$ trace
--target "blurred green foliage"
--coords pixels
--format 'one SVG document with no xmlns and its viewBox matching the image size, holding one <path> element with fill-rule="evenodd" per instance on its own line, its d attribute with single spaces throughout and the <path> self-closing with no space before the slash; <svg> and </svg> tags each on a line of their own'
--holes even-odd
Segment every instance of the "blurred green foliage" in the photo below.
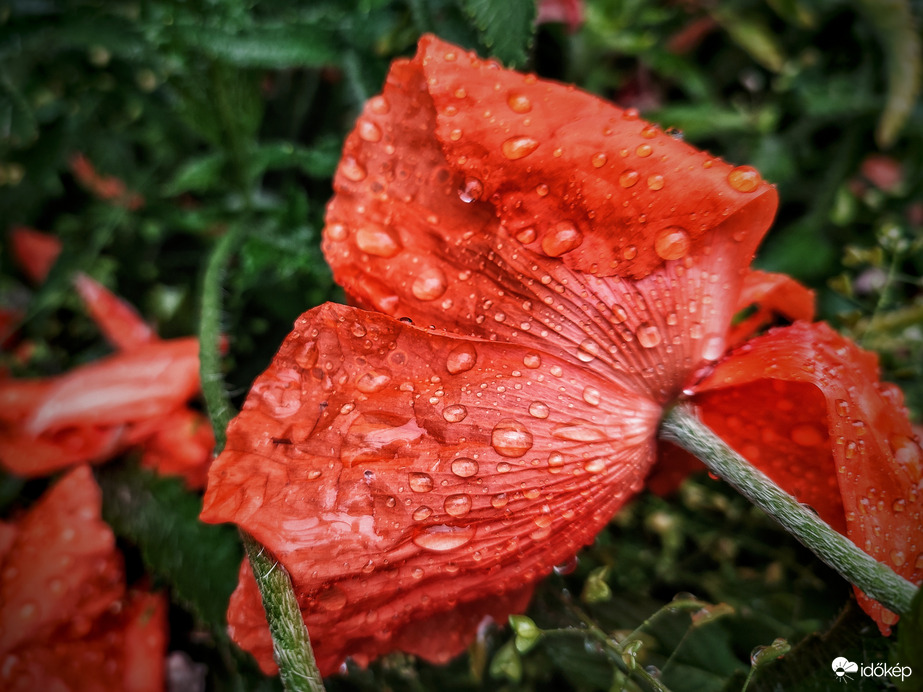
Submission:
<svg viewBox="0 0 923 692">
<path fill-rule="evenodd" d="M 44 287 L 31 292 L 5 250 L 0 250 L 0 300 L 27 313 L 20 332 L 33 346 L 28 362 L 4 354 L 1 366 L 23 375 L 57 373 L 106 351 L 68 286 L 78 269 L 99 278 L 139 308 L 164 337 L 197 332 L 201 270 L 218 238 L 236 229 L 242 240 L 225 280 L 222 326 L 231 339 L 225 366 L 229 391 L 238 403 L 301 312 L 338 294 L 319 250 L 320 229 L 340 146 L 364 100 L 378 91 L 392 58 L 410 54 L 420 34 L 427 31 L 543 76 L 575 83 L 683 133 L 687 140 L 733 162 L 753 164 L 779 188 L 782 208 L 757 261 L 763 268 L 789 273 L 818 290 L 820 316 L 881 354 L 885 377 L 901 385 L 917 422 L 923 412 L 923 114 L 918 98 L 920 39 L 911 3 L 898 0 L 730 0 L 726 2 L 592 0 L 578 32 L 559 25 L 535 26 L 532 0 L 495 3 L 484 0 L 291 0 L 12 1 L 0 5 L 0 201 L 4 230 L 23 224 L 58 235 L 66 249 Z M 783 638 L 794 647 L 781 661 L 759 654 L 747 689 L 830 689 L 829 661 L 839 654 L 871 664 L 896 651 L 852 603 L 848 587 L 746 504 L 708 480 L 686 484 L 678 501 L 642 496 L 573 564 L 543 584 L 530 613 L 537 635 L 491 630 L 462 658 L 445 667 L 431 667 L 399 654 L 329 682 L 330 690 L 605 690 L 609 689 L 740 690 L 749 675 L 752 649 Z M 210 690 L 274 689 L 223 639 L 222 602 L 235 581 L 237 552 L 227 532 L 205 530 L 194 521 L 200 499 L 176 485 L 151 479 L 129 463 L 100 468 L 108 516 L 138 566 L 173 594 L 172 647 L 207 665 Z M 71 161 L 79 154 L 144 198 L 141 206 L 98 199 L 75 177 Z M 38 494 L 40 484 L 0 478 L 0 506 L 9 508 Z M 193 570 L 205 549 L 213 555 L 211 580 L 197 585 Z"/>
</svg>

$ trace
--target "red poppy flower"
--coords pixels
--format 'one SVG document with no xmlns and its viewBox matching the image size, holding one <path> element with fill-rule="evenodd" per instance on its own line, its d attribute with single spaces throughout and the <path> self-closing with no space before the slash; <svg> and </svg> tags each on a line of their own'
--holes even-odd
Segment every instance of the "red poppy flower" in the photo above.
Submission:
<svg viewBox="0 0 923 692">
<path fill-rule="evenodd" d="M 127 189 L 125 182 L 116 177 L 100 175 L 86 156 L 81 153 L 76 153 L 71 158 L 69 163 L 73 174 L 83 187 L 100 199 L 133 211 L 143 207 L 145 203 L 144 197 L 138 193 Z"/>
<path fill-rule="evenodd" d="M 507 70 L 432 37 L 423 37 L 416 58 L 394 62 L 382 94 L 368 102 L 344 148 L 327 217 L 323 249 L 352 303 L 378 312 L 327 304 L 303 314 L 229 428 L 227 448 L 212 465 L 202 518 L 209 522 L 234 521 L 266 546 L 290 571 L 323 675 L 333 672 L 347 655 L 362 663 L 395 648 L 442 662 L 463 650 L 486 615 L 498 621 L 525 606 L 534 583 L 587 544 L 642 485 L 655 460 L 657 427 L 663 408 L 704 379 L 732 342 L 765 325 L 769 311 L 811 317 L 809 294 L 788 279 L 749 271 L 748 264 L 775 211 L 777 193 L 749 167 L 733 168 L 594 96 Z M 271 643 L 255 586 L 246 563 L 228 612 L 234 639 L 272 670 Z M 730 322 L 741 303 L 765 304 L 737 333 Z M 849 413 L 877 435 L 870 409 L 856 404 Z M 800 326 L 803 333 L 827 338 L 821 327 Z M 781 398 L 750 405 L 754 416 Z M 888 527 L 909 536 L 908 524 L 895 520 Z M 818 407 L 816 424 L 833 440 Z M 918 511 L 918 496 L 902 496 L 913 511 Z M 845 364 L 858 355 L 831 350 Z M 879 493 L 899 492 L 897 485 L 878 485 Z M 696 390 L 704 403 L 710 378 Z M 773 416 L 781 428 L 795 419 Z"/>
<path fill-rule="evenodd" d="M 40 284 L 44 282 L 61 251 L 61 242 L 56 237 L 33 229 L 22 227 L 16 227 L 10 233 L 10 245 L 13 256 L 28 278 L 34 284 Z"/>
<path fill-rule="evenodd" d="M 111 529 L 100 519 L 100 492 L 87 467 L 80 467 L 67 474 L 24 515 L 12 523 L 0 523 L 0 687 L 11 692 L 32 692 L 36 690 L 59 690 L 63 692 L 104 692 L 121 689 L 131 692 L 158 692 L 164 688 L 163 662 L 166 644 L 166 602 L 161 595 L 138 592 L 126 595 L 122 564 Z"/>
<path fill-rule="evenodd" d="M 74 283 L 104 335 L 119 352 L 56 377 L 34 380 L 0 379 L 0 400 L 4 405 L 0 411 L 0 465 L 18 475 L 39 476 L 80 463 L 105 461 L 129 447 L 142 447 L 142 464 L 165 472 L 182 475 L 190 487 L 202 488 L 214 444 L 213 436 L 202 415 L 187 408 L 185 403 L 199 392 L 197 338 L 161 340 L 129 305 L 83 274 Z"/>
</svg>

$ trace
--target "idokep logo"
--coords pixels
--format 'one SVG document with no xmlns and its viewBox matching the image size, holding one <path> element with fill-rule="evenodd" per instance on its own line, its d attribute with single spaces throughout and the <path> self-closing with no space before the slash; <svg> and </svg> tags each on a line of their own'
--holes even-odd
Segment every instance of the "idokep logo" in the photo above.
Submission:
<svg viewBox="0 0 923 692">
<path fill-rule="evenodd" d="M 892 666 L 883 663 L 867 664 L 860 665 L 843 657 L 837 657 L 832 662 L 831 667 L 839 682 L 848 682 L 858 673 L 861 677 L 874 678 L 887 678 L 904 680 L 912 674 L 912 668 L 898 663 Z"/>
</svg>

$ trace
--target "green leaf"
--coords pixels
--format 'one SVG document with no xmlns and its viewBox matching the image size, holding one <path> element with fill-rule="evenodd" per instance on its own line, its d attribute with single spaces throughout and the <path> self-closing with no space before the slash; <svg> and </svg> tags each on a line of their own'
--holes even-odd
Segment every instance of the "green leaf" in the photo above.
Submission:
<svg viewBox="0 0 923 692">
<path fill-rule="evenodd" d="M 463 0 L 463 7 L 478 31 L 481 41 L 490 54 L 508 66 L 521 67 L 526 63 L 534 35 L 535 5 L 534 0 L 507 0 L 503 2 L 492 0 Z"/>
<path fill-rule="evenodd" d="M 711 16 L 727 31 L 732 40 L 750 55 L 757 62 L 767 69 L 773 72 L 780 72 L 784 64 L 785 58 L 780 43 L 774 32 L 760 19 L 755 17 L 743 16 L 724 6 L 715 9 Z"/>
<path fill-rule="evenodd" d="M 253 154 L 254 173 L 258 175 L 268 170 L 277 170 L 289 168 L 297 168 L 307 175 L 320 179 L 332 177 L 338 163 L 342 146 L 342 140 L 330 138 L 319 142 L 317 146 L 310 148 L 301 147 L 287 142 L 277 142 L 261 144 Z"/>
<path fill-rule="evenodd" d="M 219 187 L 226 181 L 222 181 L 222 173 L 227 162 L 227 157 L 221 151 L 186 160 L 165 187 L 164 194 L 171 196 L 179 195 L 185 192 L 205 192 Z"/>
<path fill-rule="evenodd" d="M 235 33 L 198 27 L 184 27 L 181 34 L 186 43 L 199 49 L 210 57 L 238 66 L 277 69 L 297 67 L 320 67 L 339 63 L 340 52 L 330 28 L 316 24 L 286 25 L 271 25 L 265 24 L 243 32 Z"/>
<path fill-rule="evenodd" d="M 911 612 L 903 615 L 898 625 L 898 632 L 896 649 L 891 659 L 892 666 L 905 665 L 919 661 L 921 652 L 923 652 L 923 589 L 918 589 L 911 605 Z M 902 680 L 895 680 L 896 687 L 904 692 L 910 692 L 923 690 L 923 677 L 919 671 L 913 671 L 918 673 L 915 680 L 913 675 Z"/>
<path fill-rule="evenodd" d="M 161 477 L 141 469 L 111 465 L 99 470 L 99 480 L 103 493 L 103 516 L 117 534 L 138 546 L 145 564 L 152 574 L 162 579 L 172 588 L 174 599 L 184 604 L 216 632 L 223 632 L 228 598 L 235 587 L 242 553 L 238 535 L 232 527 L 207 525 L 197 519 L 202 506 L 200 497 L 186 490 L 179 479 Z"/>
</svg>

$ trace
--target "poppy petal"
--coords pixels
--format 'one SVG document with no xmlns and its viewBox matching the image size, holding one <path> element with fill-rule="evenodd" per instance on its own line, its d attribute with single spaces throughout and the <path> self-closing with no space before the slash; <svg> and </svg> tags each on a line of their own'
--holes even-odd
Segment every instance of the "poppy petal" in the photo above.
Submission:
<svg viewBox="0 0 923 692">
<path fill-rule="evenodd" d="M 36 285 L 43 283 L 56 261 L 62 249 L 61 241 L 57 237 L 29 228 L 19 227 L 12 230 L 10 234 L 11 251 L 17 263 L 31 282 Z"/>
<path fill-rule="evenodd" d="M 336 196 L 329 205 L 323 246 L 336 278 L 356 304 L 461 334 L 518 343 L 553 353 L 605 378 L 665 401 L 679 393 L 693 369 L 721 355 L 745 267 L 772 218 L 777 198 L 773 188 L 754 179 L 751 192 L 736 191 L 727 181 L 733 169 L 658 131 L 651 140 L 640 133 L 646 125 L 594 97 L 482 63 L 454 46 L 425 37 L 415 60 L 395 62 L 382 95 L 369 101 L 345 147 L 335 181 Z M 619 142 L 650 142 L 658 154 L 633 163 L 649 178 L 660 174 L 677 181 L 662 199 L 645 181 L 642 193 L 619 184 Z M 514 160 L 503 153 L 503 128 L 514 134 L 525 118 L 507 101 L 513 88 L 522 89 L 536 123 L 542 122 L 541 147 Z M 591 153 L 601 147 L 610 152 L 611 166 L 594 168 Z M 453 117 L 465 134 L 455 140 Z M 541 227 L 544 219 L 554 219 L 555 226 Z M 603 133 L 612 120 L 615 135 Z M 618 247 L 619 259 L 606 259 Z"/>
<path fill-rule="evenodd" d="M 909 422 L 899 388 L 879 381 L 877 358 L 823 324 L 796 323 L 788 327 L 775 329 L 732 352 L 698 388 L 694 399 L 705 422 L 739 452 L 797 498 L 815 508 L 822 518 L 852 539 L 861 549 L 915 583 L 923 581 L 920 522 L 923 510 L 923 454 Z M 860 593 L 860 602 L 886 635 L 898 617 Z"/>
<path fill-rule="evenodd" d="M 15 427 L 0 430 L 0 465 L 9 472 L 24 477 L 40 477 L 77 464 L 102 462 L 111 458 L 124 447 L 125 431 L 124 426 L 84 426 L 53 431 L 35 437 Z"/>
<path fill-rule="evenodd" d="M 140 346 L 129 352 L 121 352 L 73 370 L 53 379 L 44 399 L 25 423 L 25 430 L 34 435 L 50 429 L 86 425 L 114 425 L 164 414 L 182 405 L 199 390 L 198 340 L 190 337 L 156 342 Z"/>
<path fill-rule="evenodd" d="M 744 342 L 773 321 L 774 316 L 779 315 L 790 321 L 813 321 L 815 312 L 815 293 L 787 275 L 751 269 L 745 276 L 736 310 L 740 311 L 755 306 L 755 311 L 733 327 L 728 340 L 729 344 L 736 345 Z"/>
<path fill-rule="evenodd" d="M 158 340 L 156 333 L 143 321 L 134 308 L 87 275 L 79 273 L 74 280 L 74 284 L 88 311 L 110 344 L 121 350 L 127 350 Z"/>
<path fill-rule="evenodd" d="M 75 635 L 85 634 L 92 625 L 92 620 L 123 596 L 124 591 L 121 557 L 116 550 L 113 532 L 100 518 L 101 495 L 89 469 L 84 466 L 71 471 L 40 499 L 18 523 L 16 539 L 3 562 L 0 572 L 0 653 L 6 653 L 26 641 L 42 638 L 63 627 Z"/>
<path fill-rule="evenodd" d="M 516 345 L 455 337 L 352 308 L 328 304 L 302 315 L 267 371 L 257 379 L 240 415 L 230 424 L 226 449 L 213 463 L 201 517 L 208 522 L 233 521 L 267 547 L 291 572 L 319 658 L 339 664 L 347 655 L 375 655 L 399 645 L 394 633 L 413 623 L 493 595 L 503 595 L 537 581 L 592 540 L 619 507 L 638 490 L 652 462 L 659 407 L 641 395 L 629 393 L 567 361 Z"/>
</svg>

